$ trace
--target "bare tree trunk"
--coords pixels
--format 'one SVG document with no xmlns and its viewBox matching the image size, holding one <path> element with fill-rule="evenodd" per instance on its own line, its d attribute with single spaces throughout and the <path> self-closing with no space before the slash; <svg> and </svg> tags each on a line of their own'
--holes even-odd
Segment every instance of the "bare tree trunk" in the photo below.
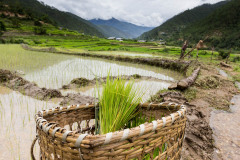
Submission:
<svg viewBox="0 0 240 160">
<path fill-rule="evenodd" d="M 226 65 L 227 63 L 231 53 L 232 49 L 231 49 L 228 54 L 228 55 L 226 59 Z"/>
<path fill-rule="evenodd" d="M 196 61 L 198 59 L 199 49 L 197 49 Z"/>
<path fill-rule="evenodd" d="M 188 55 L 195 49 L 197 48 L 195 47 L 193 48 L 186 54 L 181 58 L 183 59 Z"/>
<path fill-rule="evenodd" d="M 192 85 L 195 81 L 199 73 L 200 69 L 200 67 L 199 67 L 193 71 L 192 75 L 186 78 L 181 80 L 177 83 L 174 84 L 168 87 L 170 88 L 167 89 L 178 89 L 182 90 L 186 89 Z"/>
<path fill-rule="evenodd" d="M 194 83 L 199 73 L 200 69 L 200 67 L 199 67 L 193 71 L 192 75 L 188 77 L 185 79 L 180 80 L 177 84 L 177 88 L 182 89 L 186 89 Z"/>
<path fill-rule="evenodd" d="M 214 48 L 213 46 L 212 48 L 211 61 L 212 61 L 213 54 Z"/>
</svg>

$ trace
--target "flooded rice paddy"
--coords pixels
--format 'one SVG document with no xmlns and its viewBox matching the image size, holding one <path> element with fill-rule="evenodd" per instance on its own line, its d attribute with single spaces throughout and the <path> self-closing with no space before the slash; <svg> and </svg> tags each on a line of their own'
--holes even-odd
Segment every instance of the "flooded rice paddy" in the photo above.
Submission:
<svg viewBox="0 0 240 160">
<path fill-rule="evenodd" d="M 173 71 L 156 67 L 152 67 L 145 65 L 111 61 L 100 59 L 49 53 L 26 51 L 22 49 L 19 45 L 0 45 L 0 68 L 20 72 L 22 77 L 32 82 L 34 82 L 41 87 L 52 88 L 58 89 L 64 85 L 69 84 L 72 79 L 82 77 L 89 79 L 93 79 L 97 77 L 106 77 L 110 71 L 112 76 L 123 75 L 129 75 L 138 74 L 142 76 L 151 76 L 160 80 L 136 80 L 135 86 L 141 89 L 144 94 L 143 101 L 146 101 L 159 90 L 165 89 L 173 82 L 182 78 L 182 75 Z M 11 90 L 0 86 L 0 124 L 1 128 L 0 133 L 0 151 L 0 160 L 11 159 L 22 159 L 26 160 L 30 159 L 30 148 L 32 141 L 35 137 L 35 126 L 34 115 L 40 110 L 58 106 L 60 100 L 40 101 Z M 84 95 L 94 96 L 96 92 L 95 86 L 89 86 L 75 90 L 70 90 L 62 91 L 65 95 L 67 92 L 80 93 Z M 39 148 L 35 148 L 36 153 Z"/>
<path fill-rule="evenodd" d="M 22 160 L 26 160 L 30 159 L 30 148 L 32 141 L 36 137 L 35 128 L 35 123 L 34 116 L 38 111 L 49 108 L 56 107 L 57 105 L 56 103 L 37 100 L 14 91 L 12 91 L 4 87 L 0 87 L 1 92 L 0 95 L 0 124 L 1 128 L 0 133 L 0 143 L 1 141 L 0 148 L 0 160 L 4 160 L 9 159 L 13 160 L 17 159 Z M 34 149 L 37 150 L 37 148 Z"/>
<path fill-rule="evenodd" d="M 167 89 L 171 84 L 172 83 L 162 82 L 164 81 L 146 80 L 142 80 L 138 81 L 135 81 L 134 86 L 136 88 L 138 88 L 143 95 L 142 98 L 142 102 L 146 102 L 151 97 L 149 96 L 154 95 L 159 91 L 165 89 Z M 101 94 L 102 88 L 103 87 L 99 87 L 97 88 L 94 86 L 87 86 L 89 87 L 85 87 L 77 89 L 65 90 L 61 90 L 61 91 L 63 95 L 67 95 L 69 93 L 82 93 L 82 95 L 90 96 L 98 98 L 98 93 L 97 95 L 98 90 Z"/>
</svg>

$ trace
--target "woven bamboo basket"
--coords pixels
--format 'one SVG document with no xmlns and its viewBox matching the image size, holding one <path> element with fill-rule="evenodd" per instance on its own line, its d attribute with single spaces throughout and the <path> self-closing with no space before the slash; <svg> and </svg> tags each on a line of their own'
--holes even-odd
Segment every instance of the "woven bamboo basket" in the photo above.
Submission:
<svg viewBox="0 0 240 160">
<path fill-rule="evenodd" d="M 33 152 L 34 143 L 38 140 L 40 148 L 40 159 L 47 160 L 65 159 L 68 160 L 95 160 L 118 159 L 127 160 L 134 159 L 145 159 L 164 160 L 168 159 L 172 160 L 180 158 L 186 123 L 186 109 L 184 105 L 172 103 L 164 103 L 156 104 L 142 103 L 140 108 L 146 118 L 154 117 L 157 119 L 149 123 L 145 123 L 137 127 L 123 130 L 102 135 L 95 135 L 94 133 L 95 128 L 94 124 L 95 112 L 95 105 L 91 104 L 83 105 L 73 105 L 66 107 L 59 107 L 42 111 L 35 115 L 37 136 L 32 145 L 31 150 L 32 159 L 35 159 Z"/>
</svg>

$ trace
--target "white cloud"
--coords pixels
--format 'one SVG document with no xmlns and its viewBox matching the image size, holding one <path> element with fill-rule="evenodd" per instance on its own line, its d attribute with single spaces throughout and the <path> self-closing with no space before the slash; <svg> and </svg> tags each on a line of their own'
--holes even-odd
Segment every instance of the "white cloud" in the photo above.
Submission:
<svg viewBox="0 0 240 160">
<path fill-rule="evenodd" d="M 59 9 L 60 10 L 71 12 L 85 19 L 101 18 L 102 19 L 109 19 L 113 17 L 117 19 L 125 21 L 139 25 L 150 26 L 157 26 L 173 16 L 187 9 L 193 8 L 204 3 L 216 3 L 222 0 L 66 0 L 39 0 L 49 5 Z"/>
</svg>

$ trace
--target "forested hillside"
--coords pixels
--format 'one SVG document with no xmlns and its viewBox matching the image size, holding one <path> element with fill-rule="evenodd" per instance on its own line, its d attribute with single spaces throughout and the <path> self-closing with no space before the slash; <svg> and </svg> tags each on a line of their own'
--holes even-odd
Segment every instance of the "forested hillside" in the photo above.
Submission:
<svg viewBox="0 0 240 160">
<path fill-rule="evenodd" d="M 57 25 L 57 26 L 66 28 L 71 30 L 75 30 L 79 32 L 82 32 L 86 34 L 100 36 L 98 37 L 103 37 L 103 35 L 100 31 L 96 29 L 96 26 L 81 18 L 71 13 L 59 11 L 59 10 L 53 7 L 44 4 L 36 0 L 1 0 L 0 3 L 9 5 L 12 10 L 17 13 L 29 15 L 31 17 L 37 17 L 42 20 L 48 20 L 48 22 Z"/>
<path fill-rule="evenodd" d="M 228 48 L 239 49 L 240 47 L 240 1 L 238 0 L 232 0 L 230 2 L 218 9 L 210 15 L 204 19 L 196 23 L 191 25 L 182 31 L 183 38 L 188 39 L 195 41 L 196 41 L 204 37 L 209 36 L 208 43 L 214 46 L 214 47 L 223 48 Z"/>
<path fill-rule="evenodd" d="M 213 12 L 218 8 L 227 3 L 228 2 L 224 1 L 216 4 L 210 5 L 212 4 L 205 4 L 194 8 L 190 10 L 187 10 L 179 14 L 168 20 L 164 23 L 158 27 L 155 28 L 150 31 L 145 33 L 140 36 L 140 39 L 145 39 L 149 40 L 153 39 L 157 40 L 158 39 L 163 39 L 169 41 L 175 41 L 179 39 L 175 39 L 182 36 L 182 30 L 183 30 L 190 25 L 196 22 L 205 18 Z"/>
</svg>

